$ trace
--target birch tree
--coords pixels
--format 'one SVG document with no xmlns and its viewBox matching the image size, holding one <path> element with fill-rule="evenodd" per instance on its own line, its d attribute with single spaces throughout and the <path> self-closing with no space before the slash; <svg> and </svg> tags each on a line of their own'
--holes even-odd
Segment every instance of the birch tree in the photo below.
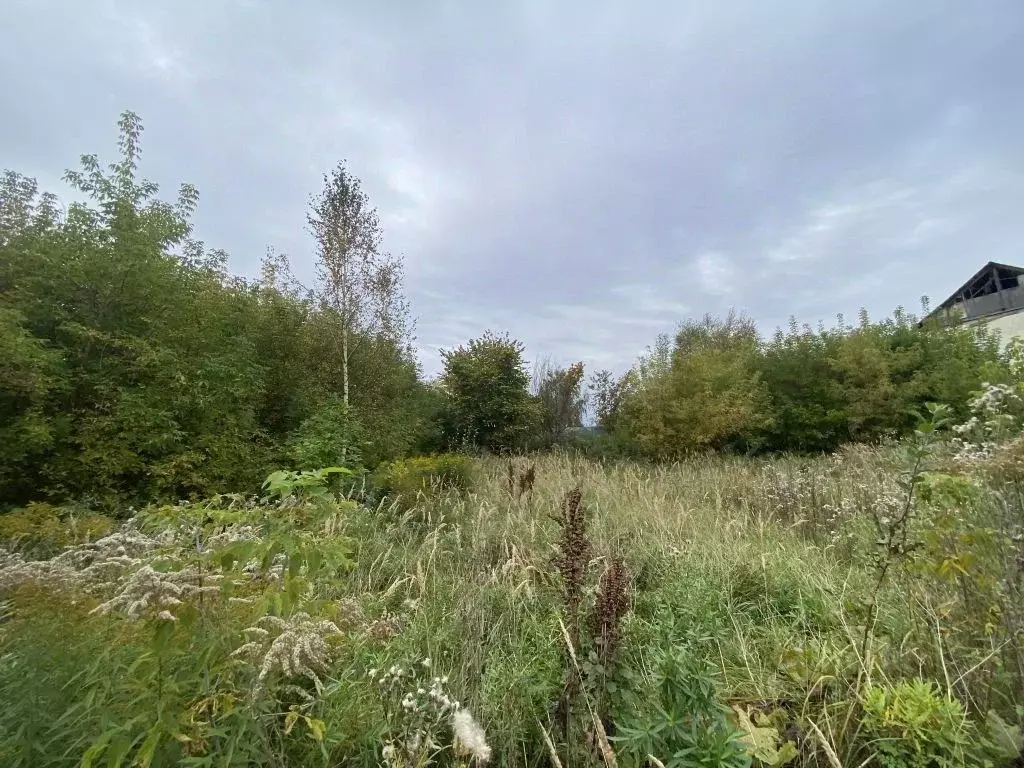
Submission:
<svg viewBox="0 0 1024 768">
<path fill-rule="evenodd" d="M 402 293 L 403 267 L 402 262 L 381 250 L 382 233 L 377 212 L 362 189 L 359 179 L 349 172 L 343 160 L 328 174 L 324 174 L 322 191 L 311 197 L 308 223 L 317 242 L 318 256 L 318 276 L 325 301 L 339 316 L 341 323 L 343 403 L 349 405 L 349 364 L 350 348 L 360 332 L 379 334 L 406 348 L 409 340 L 408 305 Z"/>
</svg>

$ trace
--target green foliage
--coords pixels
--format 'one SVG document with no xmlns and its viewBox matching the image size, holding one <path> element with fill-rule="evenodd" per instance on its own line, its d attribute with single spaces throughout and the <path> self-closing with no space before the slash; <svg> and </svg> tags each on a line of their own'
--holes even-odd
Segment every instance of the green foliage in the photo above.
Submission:
<svg viewBox="0 0 1024 768">
<path fill-rule="evenodd" d="M 255 491 L 268 472 L 292 458 L 303 469 L 341 462 L 340 449 L 358 447 L 370 464 L 406 454 L 424 431 L 421 385 L 412 354 L 392 323 L 353 323 L 334 306 L 318 302 L 292 278 L 285 258 L 269 253 L 260 282 L 250 283 L 226 274 L 226 256 L 192 239 L 191 218 L 199 198 L 195 189 L 183 184 L 174 203 L 159 199 L 157 185 L 138 176 L 142 125 L 137 116 L 125 112 L 120 123 L 120 158 L 106 169 L 90 154 L 64 178 L 86 200 L 61 208 L 31 180 L 9 171 L 0 180 L 0 498 L 7 502 L 87 500 L 100 504 L 203 497 L 215 492 Z M 337 411 L 346 380 L 351 382 L 351 405 L 373 443 L 361 442 L 354 422 Z M 398 272 L 388 268 L 389 296 L 396 296 Z"/>
<path fill-rule="evenodd" d="M 664 342 L 640 368 L 631 392 L 621 407 L 621 417 L 626 423 L 632 439 L 643 454 L 664 458 L 671 458 L 706 449 L 723 448 L 755 433 L 767 425 L 768 393 L 757 370 L 758 337 L 753 324 L 744 318 L 729 316 L 724 322 L 707 317 L 701 323 L 687 323 L 680 327 L 670 351 Z"/>
<path fill-rule="evenodd" d="M 536 395 L 540 405 L 540 437 L 542 445 L 549 446 L 564 442 L 570 430 L 580 427 L 586 402 L 582 389 L 584 366 L 581 361 L 564 368 L 547 364 L 539 366 L 535 378 Z"/>
<path fill-rule="evenodd" d="M 1015 760 L 1019 761 L 1024 751 L 1024 735 L 1020 726 L 1008 724 L 997 712 L 990 710 L 987 714 L 985 724 L 985 744 L 995 759 L 1003 762 L 1010 763 Z M 1017 710 L 1018 717 L 1024 712 L 1024 708 L 1018 706 Z"/>
<path fill-rule="evenodd" d="M 240 494 L 139 510 L 103 543 L 76 538 L 70 550 L 0 546 L 0 763 L 13 766 L 150 765 L 244 766 L 380 765 L 384 746 L 423 757 L 437 745 L 434 766 L 457 765 L 449 716 L 431 708 L 432 688 L 467 707 L 484 730 L 493 765 L 546 765 L 553 748 L 565 764 L 593 765 L 597 716 L 622 765 L 849 766 L 1009 766 L 1020 751 L 1019 602 L 1019 495 L 980 467 L 934 467 L 945 455 L 934 445 L 917 471 L 907 464 L 928 445 L 910 449 L 853 447 L 838 457 L 694 457 L 669 466 L 587 462 L 569 455 L 538 456 L 534 502 L 508 503 L 504 460 L 475 460 L 473 494 L 434 494 L 429 503 L 439 514 L 422 526 L 339 499 L 332 486 L 350 476 L 335 469 L 273 472 L 260 499 Z M 565 595 L 552 559 L 554 527 L 546 522 L 566 486 L 584 484 L 592 506 L 585 533 L 593 548 L 578 561 L 580 621 L 564 628 Z M 913 488 L 911 539 L 923 541 L 875 592 L 876 535 L 869 514 L 901 506 Z M 777 523 L 770 479 L 799 471 L 810 477 L 797 514 Z M 834 507 L 840 511 L 827 525 L 855 554 L 807 534 Z M 576 678 L 568 739 L 562 739 L 560 700 Z M 629 589 L 613 600 L 612 573 L 628 563 Z M 565 633 L 579 626 L 578 667 L 566 657 Z M 961 558 L 943 574 L 933 565 L 952 554 Z M 416 675 L 407 672 L 390 666 L 414 659 Z M 323 660 L 302 671 L 310 648 Z M 95 610 L 122 593 L 128 597 L 109 610 Z M 161 593 L 157 581 L 189 587 Z M 921 423 L 921 440 L 942 435 Z M 16 525 L 18 532 L 34 519 L 19 512 Z M 864 624 L 870 624 L 873 643 L 860 642 Z M 877 603 L 873 618 L 862 607 L 871 598 Z M 149 584 L 144 601 L 132 585 Z M 54 525 L 39 523 L 47 542 Z"/>
<path fill-rule="evenodd" d="M 649 756 L 657 757 L 667 768 L 687 768 L 691 766 L 744 768 L 750 765 L 750 758 L 742 742 L 743 734 L 732 725 L 727 716 L 729 709 L 720 701 L 717 687 L 709 666 L 687 649 L 675 648 L 663 652 L 656 674 L 649 687 L 655 695 L 642 698 L 631 709 L 616 714 L 619 731 L 616 741 L 622 748 L 626 766 L 645 766 Z"/>
<path fill-rule="evenodd" d="M 743 707 L 733 706 L 743 736 L 741 740 L 751 757 L 760 764 L 767 766 L 781 766 L 791 762 L 799 755 L 793 740 L 783 740 L 770 714 L 757 712 L 753 718 Z"/>
<path fill-rule="evenodd" d="M 979 326 L 946 326 L 933 319 L 920 321 L 899 308 L 890 318 L 873 324 L 863 312 L 856 328 L 840 322 L 835 329 L 799 327 L 795 321 L 768 341 L 759 340 L 751 321 L 733 316 L 683 324 L 672 344 L 665 338 L 618 382 L 606 373 L 591 384 L 599 424 L 617 434 L 641 454 L 665 459 L 701 449 L 829 451 L 849 442 L 873 442 L 910 433 L 916 427 L 913 414 L 929 402 L 949 403 L 954 418 L 966 417 L 972 396 L 984 381 L 1001 382 L 1011 379 L 1012 353 L 1001 355 L 996 336 Z"/>
<path fill-rule="evenodd" d="M 442 350 L 444 369 L 440 380 L 447 397 L 446 416 L 446 435 L 450 445 L 470 445 L 493 451 L 508 451 L 523 446 L 535 431 L 539 418 L 538 406 L 528 393 L 529 378 L 523 357 L 524 345 L 506 336 L 499 336 L 489 332 L 453 350 Z"/>
<path fill-rule="evenodd" d="M 974 740 L 974 726 L 965 716 L 962 704 L 954 698 L 943 696 L 934 683 L 922 680 L 909 680 L 890 686 L 874 685 L 865 690 L 861 701 L 864 712 L 862 726 L 870 747 L 874 750 L 881 765 L 885 768 L 950 768 L 974 764 L 967 759 Z"/>
<path fill-rule="evenodd" d="M 617 378 L 611 371 L 604 369 L 594 373 L 588 383 L 589 398 L 592 405 L 597 426 L 607 433 L 615 432 L 617 417 L 630 380 L 628 374 Z"/>
<path fill-rule="evenodd" d="M 332 475 L 350 475 L 353 471 L 344 467 L 329 467 L 316 470 L 309 470 L 298 472 L 286 470 L 279 470 L 268 476 L 263 485 L 269 497 L 283 501 L 292 496 L 304 500 L 308 499 L 325 500 L 332 498 L 330 486 L 330 479 Z"/>
<path fill-rule="evenodd" d="M 0 541 L 5 545 L 40 556 L 52 555 L 65 547 L 73 544 L 102 538 L 113 530 L 115 524 L 113 519 L 103 515 L 88 513 L 79 513 L 75 510 L 55 507 L 44 503 L 33 503 L 25 507 L 0 515 Z"/>
<path fill-rule="evenodd" d="M 304 470 L 340 464 L 353 469 L 362 466 L 362 429 L 355 417 L 352 408 L 340 402 L 332 402 L 318 408 L 314 414 L 304 420 L 290 441 L 290 454 L 297 467 Z"/>
<path fill-rule="evenodd" d="M 374 485 L 378 495 L 390 497 L 405 506 L 413 506 L 420 494 L 442 491 L 456 491 L 462 493 L 471 489 L 473 481 L 472 461 L 467 456 L 456 454 L 441 454 L 431 456 L 417 457 L 390 462 L 379 467 L 374 474 Z"/>
</svg>

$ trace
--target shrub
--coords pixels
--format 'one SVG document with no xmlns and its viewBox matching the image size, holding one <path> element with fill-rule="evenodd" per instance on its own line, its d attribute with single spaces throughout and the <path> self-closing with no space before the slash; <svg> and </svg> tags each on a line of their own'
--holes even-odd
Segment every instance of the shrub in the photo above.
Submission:
<svg viewBox="0 0 1024 768">
<path fill-rule="evenodd" d="M 862 697 L 864 713 L 862 725 L 880 764 L 885 768 L 942 768 L 966 765 L 968 751 L 973 741 L 973 725 L 965 716 L 963 706 L 956 698 L 942 696 L 934 683 L 918 679 L 900 682 L 893 686 L 870 686 Z"/>
<path fill-rule="evenodd" d="M 374 475 L 374 482 L 378 495 L 399 499 L 402 506 L 412 506 L 419 494 L 437 491 L 468 491 L 472 484 L 472 463 L 469 457 L 451 453 L 432 456 L 418 457 L 394 461 L 380 466 Z"/>
<path fill-rule="evenodd" d="M 0 542 L 40 555 L 52 554 L 72 544 L 98 539 L 112 532 L 115 521 L 104 515 L 89 513 L 77 515 L 71 510 L 39 502 L 0 516 Z"/>
<path fill-rule="evenodd" d="M 320 408 L 303 422 L 290 441 L 289 450 L 292 459 L 300 470 L 315 470 L 323 467 L 342 466 L 349 468 L 360 468 L 362 461 L 362 428 L 351 408 L 340 402 L 330 402 Z"/>
<path fill-rule="evenodd" d="M 727 718 L 728 709 L 721 701 L 715 679 L 708 664 L 683 648 L 674 648 L 662 654 L 656 676 L 648 690 L 654 693 L 645 695 L 615 718 L 619 734 L 615 739 L 621 745 L 624 766 L 640 766 L 649 765 L 649 756 L 659 757 L 667 768 L 687 768 L 699 766 L 718 766 L 722 768 L 747 768 L 752 763 L 741 740 L 743 735 Z"/>
<path fill-rule="evenodd" d="M 488 332 L 458 349 L 441 351 L 444 367 L 440 381 L 447 395 L 445 432 L 450 445 L 467 444 L 495 452 L 502 452 L 522 447 L 536 431 L 540 418 L 540 407 L 528 392 L 529 379 L 523 358 L 524 346 L 518 341 Z"/>
</svg>

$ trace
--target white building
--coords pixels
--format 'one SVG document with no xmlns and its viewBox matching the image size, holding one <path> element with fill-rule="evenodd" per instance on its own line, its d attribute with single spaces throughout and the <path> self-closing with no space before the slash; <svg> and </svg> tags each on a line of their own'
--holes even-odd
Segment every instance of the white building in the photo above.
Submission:
<svg viewBox="0 0 1024 768">
<path fill-rule="evenodd" d="M 989 329 L 999 331 L 1004 348 L 1013 337 L 1024 337 L 1024 268 L 1011 265 L 989 262 L 933 311 L 930 316 L 937 316 L 951 322 L 985 323 Z"/>
</svg>

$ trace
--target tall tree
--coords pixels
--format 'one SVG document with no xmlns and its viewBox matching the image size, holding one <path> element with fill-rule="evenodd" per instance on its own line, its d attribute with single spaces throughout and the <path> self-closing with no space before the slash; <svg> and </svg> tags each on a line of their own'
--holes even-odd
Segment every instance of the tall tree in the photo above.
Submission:
<svg viewBox="0 0 1024 768">
<path fill-rule="evenodd" d="M 496 451 L 511 450 L 522 446 L 534 430 L 538 416 L 536 403 L 528 392 L 529 377 L 523 358 L 524 345 L 506 336 L 497 336 L 489 331 L 457 349 L 441 351 L 444 369 L 440 380 L 447 398 L 447 429 L 449 442 L 461 442 Z"/>
<path fill-rule="evenodd" d="M 629 383 L 630 373 L 617 377 L 608 369 L 603 369 L 593 373 L 588 383 L 589 399 L 596 424 L 607 433 L 613 433 L 618 412 Z"/>
<path fill-rule="evenodd" d="M 308 222 L 317 242 L 319 262 L 318 271 L 325 302 L 339 314 L 341 330 L 343 404 L 348 407 L 350 399 L 349 361 L 351 345 L 360 331 L 380 334 L 402 345 L 406 344 L 409 330 L 408 306 L 402 293 L 402 262 L 381 250 L 382 233 L 377 212 L 362 189 L 360 180 L 349 172 L 343 160 L 328 174 L 324 174 L 322 191 L 311 198 Z"/>
<path fill-rule="evenodd" d="M 623 404 L 622 414 L 636 446 L 643 452 L 659 458 L 674 458 L 695 451 L 722 448 L 741 442 L 770 424 L 768 393 L 757 369 L 759 338 L 751 320 L 731 313 L 724 321 L 707 316 L 702 322 L 687 322 L 680 326 L 670 350 L 663 340 L 637 367 L 632 387 Z"/>
<path fill-rule="evenodd" d="M 579 361 L 566 367 L 555 365 L 549 359 L 535 365 L 534 382 L 534 392 L 541 406 L 541 429 L 544 442 L 548 444 L 558 443 L 564 439 L 569 430 L 581 426 L 582 418 L 586 403 L 586 398 L 582 391 L 584 364 Z"/>
</svg>

